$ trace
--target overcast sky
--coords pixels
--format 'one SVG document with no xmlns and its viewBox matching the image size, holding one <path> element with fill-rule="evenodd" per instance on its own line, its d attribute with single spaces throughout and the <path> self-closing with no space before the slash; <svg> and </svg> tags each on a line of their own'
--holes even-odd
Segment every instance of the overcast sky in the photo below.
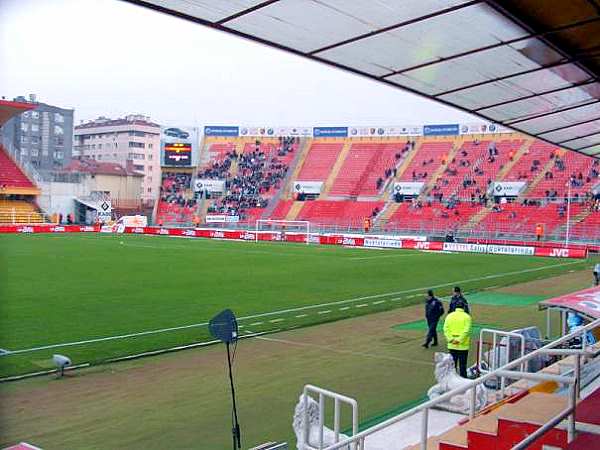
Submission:
<svg viewBox="0 0 600 450">
<path fill-rule="evenodd" d="M 476 122 L 480 120 L 464 113 L 358 76 L 198 25 L 117 0 L 0 0 L 0 95 L 11 99 L 18 95 L 37 94 L 39 101 L 75 109 L 76 123 L 103 115 L 115 118 L 130 113 L 143 113 L 161 123 L 173 125 L 239 124 L 250 125 L 395 125 L 433 123 Z"/>
</svg>

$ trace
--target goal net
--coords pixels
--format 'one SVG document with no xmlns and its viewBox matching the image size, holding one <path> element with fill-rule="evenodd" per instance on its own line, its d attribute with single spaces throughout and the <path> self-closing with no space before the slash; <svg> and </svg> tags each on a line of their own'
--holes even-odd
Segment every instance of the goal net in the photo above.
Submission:
<svg viewBox="0 0 600 450">
<path fill-rule="evenodd" d="M 278 240 L 285 241 L 306 242 L 305 243 L 310 245 L 310 221 L 304 221 L 282 220 L 260 219 L 256 221 L 255 238 L 258 242 L 260 232 L 269 232 L 278 233 Z M 306 237 L 301 241 L 297 239 L 301 237 Z"/>
</svg>

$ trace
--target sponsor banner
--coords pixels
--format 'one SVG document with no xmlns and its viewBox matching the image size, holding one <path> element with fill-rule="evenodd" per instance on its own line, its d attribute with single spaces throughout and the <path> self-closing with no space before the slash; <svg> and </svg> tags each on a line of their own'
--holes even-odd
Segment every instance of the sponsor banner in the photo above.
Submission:
<svg viewBox="0 0 600 450">
<path fill-rule="evenodd" d="M 221 193 L 225 191 L 225 180 L 203 179 L 196 179 L 194 182 L 194 192 L 203 192 L 207 190 L 211 192 Z"/>
<path fill-rule="evenodd" d="M 294 192 L 298 193 L 313 194 L 320 194 L 322 188 L 323 182 L 321 181 L 295 181 L 293 187 Z"/>
<path fill-rule="evenodd" d="M 199 128 L 191 127 L 161 126 L 161 150 L 163 165 L 171 167 L 192 167 L 194 156 L 197 152 L 197 147 L 199 139 Z M 135 150 L 135 147 L 129 150 Z"/>
<path fill-rule="evenodd" d="M 362 247 L 364 244 L 364 238 L 360 237 L 349 236 L 339 235 L 330 235 L 326 241 L 327 244 L 334 245 L 339 245 L 355 247 Z"/>
<path fill-rule="evenodd" d="M 312 127 L 279 127 L 281 126 L 274 127 L 272 126 L 256 127 L 239 126 L 239 136 L 260 137 L 268 137 L 291 136 L 295 136 L 312 137 Z"/>
<path fill-rule="evenodd" d="M 111 221 L 112 217 L 112 205 L 110 200 L 102 200 L 100 203 L 96 212 L 96 217 L 101 223 L 105 224 L 110 221 Z"/>
<path fill-rule="evenodd" d="M 206 215 L 205 223 L 234 223 L 239 222 L 239 216 L 221 215 Z"/>
<path fill-rule="evenodd" d="M 391 136 L 389 137 L 410 136 L 420 136 L 423 132 L 423 126 L 416 126 L 412 125 L 408 126 L 375 127 L 353 126 L 348 128 L 349 137 L 384 137 Z"/>
<path fill-rule="evenodd" d="M 443 242 L 443 251 L 460 252 L 485 253 L 487 252 L 487 244 L 457 243 L 455 242 Z"/>
<path fill-rule="evenodd" d="M 26 234 L 47 233 L 60 233 L 67 232 L 65 233 L 80 232 L 100 232 L 100 226 L 63 225 L 8 225 L 6 226 L 0 226 L 0 233 L 22 233 Z"/>
<path fill-rule="evenodd" d="M 117 224 L 119 225 L 123 225 L 127 227 L 146 227 L 148 222 L 147 217 L 143 215 L 134 215 L 132 216 L 123 216 L 118 219 Z"/>
<path fill-rule="evenodd" d="M 426 241 L 404 240 L 403 243 L 403 248 L 408 249 L 424 250 L 435 251 L 442 251 L 444 242 L 440 242 L 434 241 L 435 242 Z"/>
<path fill-rule="evenodd" d="M 586 258 L 587 254 L 586 250 L 581 248 L 570 248 L 548 247 L 536 247 L 535 250 L 535 256 L 539 256 L 561 258 Z"/>
<path fill-rule="evenodd" d="M 497 254 L 516 255 L 533 256 L 535 251 L 534 247 L 526 246 L 516 246 L 502 245 L 498 245 L 488 244 L 487 247 L 487 253 Z"/>
<path fill-rule="evenodd" d="M 459 252 L 486 253 L 512 255 L 534 256 L 535 248 L 530 246 L 517 246 L 488 244 L 466 243 L 443 242 L 443 251 Z"/>
<path fill-rule="evenodd" d="M 348 137 L 348 127 L 313 127 L 313 137 Z"/>
<path fill-rule="evenodd" d="M 287 128 L 283 127 L 278 127 L 276 130 L 276 136 L 297 136 L 308 137 L 312 136 L 312 131 L 310 127 L 289 127 Z"/>
<path fill-rule="evenodd" d="M 433 125 L 423 125 L 423 136 L 444 136 L 459 135 L 459 124 L 435 124 Z"/>
<path fill-rule="evenodd" d="M 517 197 L 525 186 L 527 184 L 524 182 L 493 182 L 490 189 L 488 193 L 494 196 L 509 197 Z"/>
<path fill-rule="evenodd" d="M 540 305 L 548 307 L 560 307 L 569 309 L 583 314 L 589 317 L 596 319 L 600 318 L 600 287 L 593 287 L 551 299 L 540 302 Z"/>
<path fill-rule="evenodd" d="M 368 238 L 364 238 L 364 243 L 362 244 L 366 247 L 390 248 L 403 248 L 403 241 L 399 240 L 384 239 Z"/>
<path fill-rule="evenodd" d="M 482 123 L 460 124 L 460 135 L 469 134 L 489 134 L 502 133 L 513 132 L 507 128 L 491 122 L 486 123 Z"/>
<path fill-rule="evenodd" d="M 411 195 L 415 196 L 420 194 L 425 184 L 424 182 L 396 182 L 393 186 L 393 193 L 396 194 L 407 195 Z"/>
<path fill-rule="evenodd" d="M 274 127 L 240 127 L 239 132 L 240 136 L 264 137 L 271 137 L 276 136 L 276 132 Z"/>
<path fill-rule="evenodd" d="M 204 126 L 204 136 L 216 136 L 231 137 L 235 137 L 239 136 L 239 131 L 240 131 L 238 126 Z"/>
</svg>

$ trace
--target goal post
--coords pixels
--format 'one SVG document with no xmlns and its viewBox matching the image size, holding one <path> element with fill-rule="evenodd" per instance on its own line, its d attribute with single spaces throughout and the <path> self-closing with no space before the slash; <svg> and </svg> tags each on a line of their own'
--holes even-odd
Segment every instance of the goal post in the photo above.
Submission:
<svg viewBox="0 0 600 450">
<path fill-rule="evenodd" d="M 306 244 L 310 244 L 310 221 L 281 220 L 265 219 L 258 219 L 256 222 L 255 235 L 255 239 L 258 243 L 259 237 L 259 232 L 263 232 L 268 231 L 281 233 L 282 240 L 284 240 L 285 233 L 298 233 L 305 234 L 306 238 Z"/>
</svg>

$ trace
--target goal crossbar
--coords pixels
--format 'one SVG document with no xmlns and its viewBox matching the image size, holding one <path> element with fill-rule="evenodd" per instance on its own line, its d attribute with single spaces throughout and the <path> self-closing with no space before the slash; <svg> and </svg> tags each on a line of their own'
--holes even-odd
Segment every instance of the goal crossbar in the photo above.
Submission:
<svg viewBox="0 0 600 450">
<path fill-rule="evenodd" d="M 310 244 L 310 221 L 286 220 L 264 219 L 256 219 L 255 240 L 259 241 L 259 232 L 264 231 L 271 231 L 283 233 L 290 232 L 294 233 L 299 232 L 306 235 L 306 244 Z"/>
</svg>

